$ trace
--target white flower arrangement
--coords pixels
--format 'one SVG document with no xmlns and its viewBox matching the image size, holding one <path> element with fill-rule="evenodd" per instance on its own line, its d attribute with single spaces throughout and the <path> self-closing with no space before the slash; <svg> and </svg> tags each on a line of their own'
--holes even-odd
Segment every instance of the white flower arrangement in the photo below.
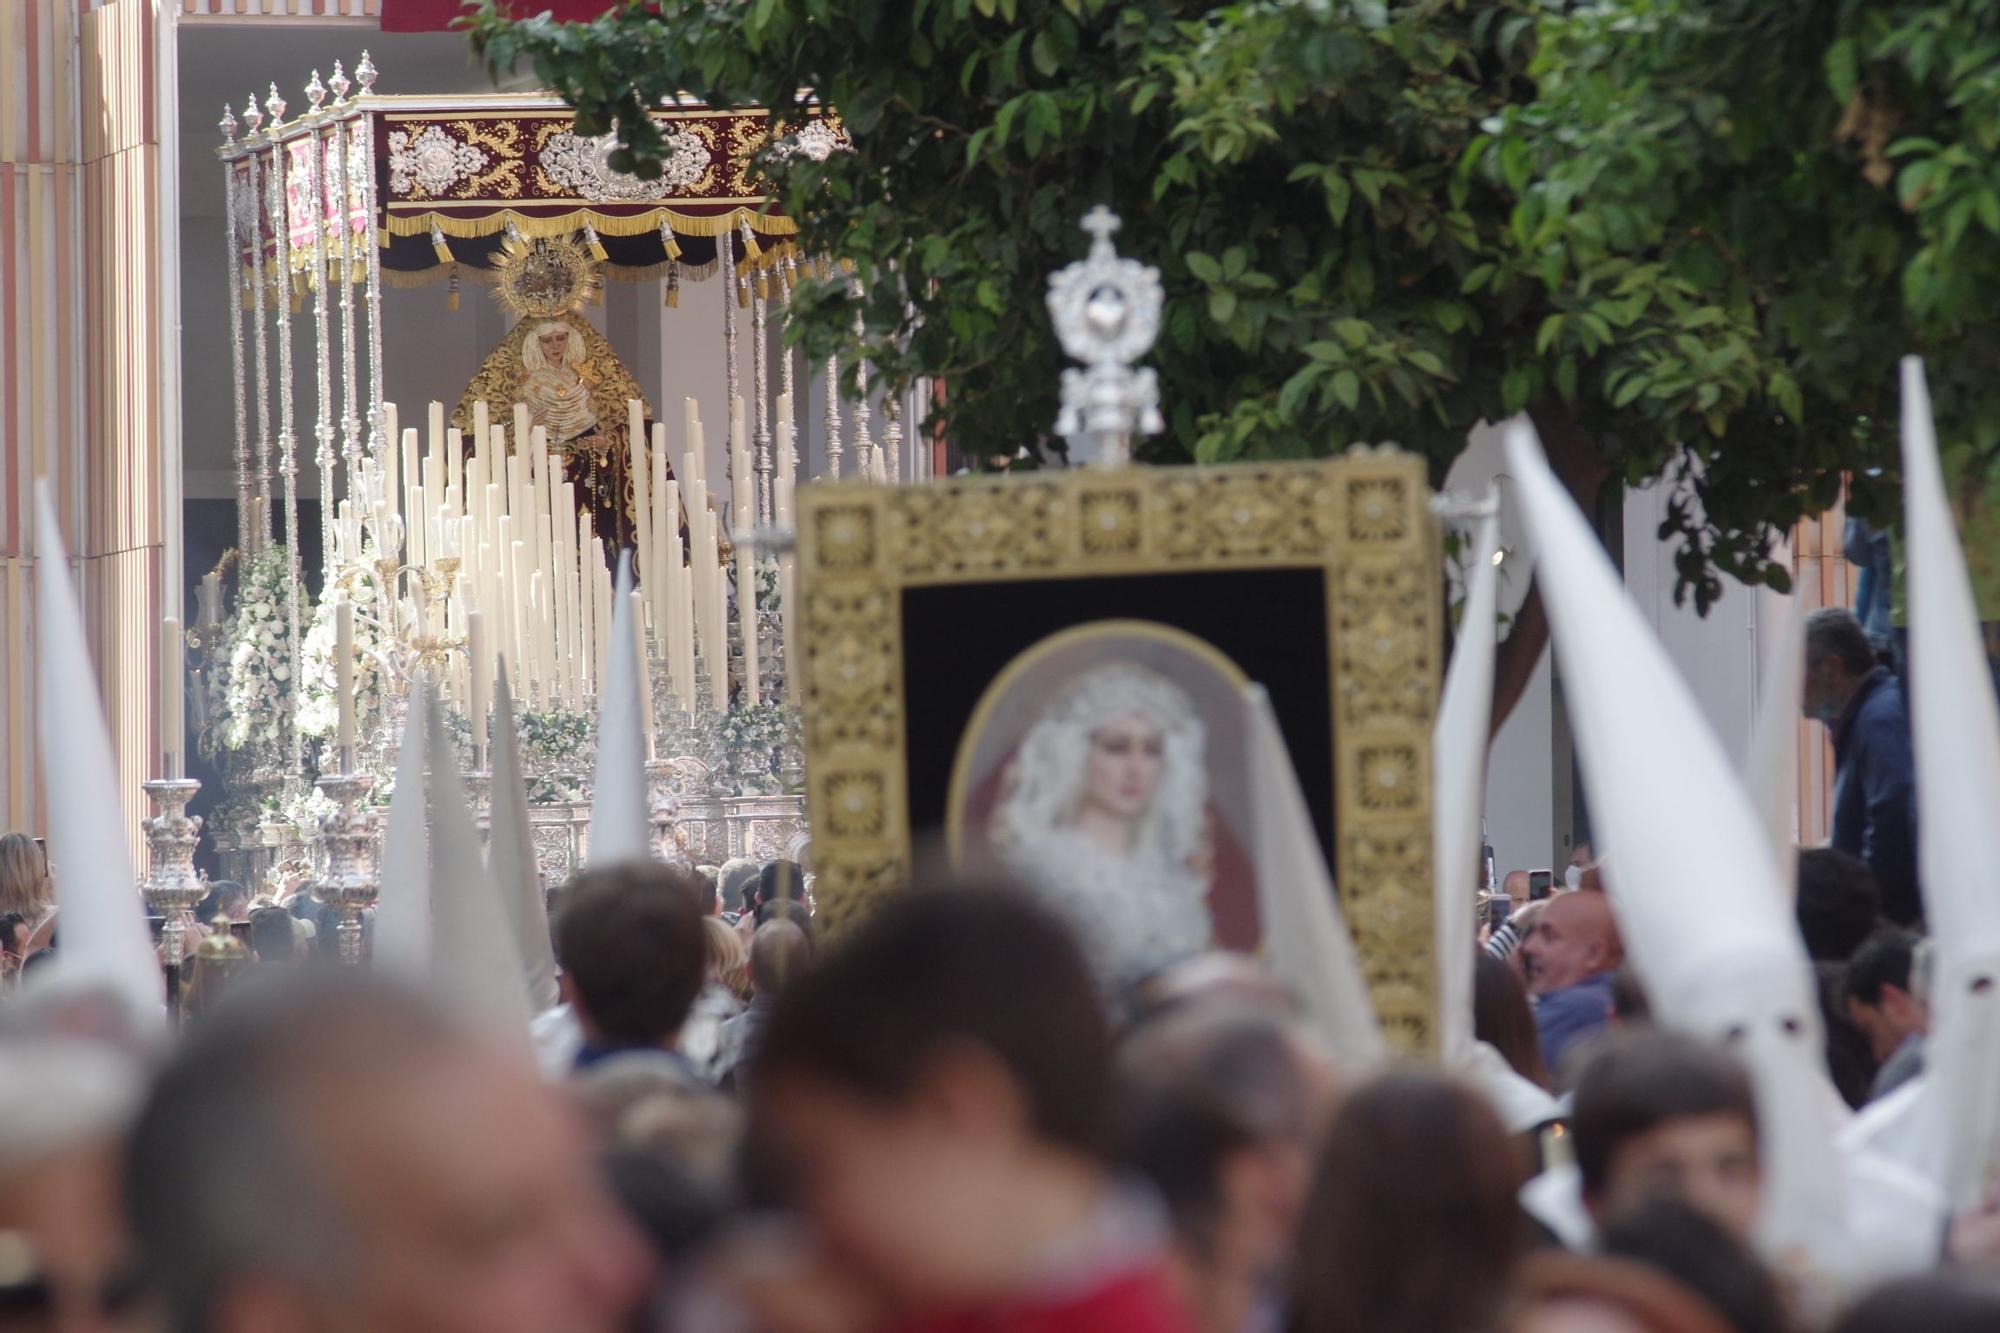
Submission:
<svg viewBox="0 0 2000 1333">
<path fill-rule="evenodd" d="M 224 674 L 220 744 L 227 751 L 264 750 L 274 752 L 286 744 L 286 727 L 293 715 L 297 684 L 287 650 L 287 600 L 290 589 L 288 555 L 283 547 L 273 545 L 246 559 L 241 571 L 237 607 L 224 640 Z"/>
<path fill-rule="evenodd" d="M 383 608 L 373 571 L 373 547 L 366 549 L 360 568 L 342 580 L 348 599 L 354 604 L 355 700 L 356 728 L 364 737 L 381 708 L 385 683 L 380 654 L 387 645 L 377 617 Z M 333 736 L 338 726 L 337 678 L 333 656 L 335 632 L 332 598 L 321 602 L 302 643 L 304 685 L 297 721 L 302 735 L 319 740 Z"/>
</svg>

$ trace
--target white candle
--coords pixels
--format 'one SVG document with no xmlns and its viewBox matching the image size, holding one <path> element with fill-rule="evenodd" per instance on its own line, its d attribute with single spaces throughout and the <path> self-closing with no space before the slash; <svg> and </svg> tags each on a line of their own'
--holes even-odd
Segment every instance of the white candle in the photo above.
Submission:
<svg viewBox="0 0 2000 1333">
<path fill-rule="evenodd" d="M 525 404 L 517 402 L 513 407 L 513 447 L 515 452 L 525 454 L 529 447 L 529 435 L 531 424 L 529 411 Z"/>
<path fill-rule="evenodd" d="M 213 626 L 219 621 L 222 596 L 219 573 L 212 571 L 203 576 L 200 615 L 200 624 L 205 627 Z"/>
<path fill-rule="evenodd" d="M 655 732 L 652 706 L 650 672 L 643 633 L 640 628 L 640 617 L 644 611 L 640 593 L 635 589 L 630 595 L 634 630 L 631 648 L 636 660 L 636 680 L 638 685 L 641 726 L 644 734 L 644 754 L 649 761 L 655 757 Z"/>
<path fill-rule="evenodd" d="M 161 622 L 160 727 L 164 773 L 169 780 L 183 777 L 184 745 L 183 701 L 184 697 L 183 664 L 183 639 L 179 619 L 165 616 Z"/>
<path fill-rule="evenodd" d="M 533 669 L 535 652 L 532 621 L 534 616 L 529 555 L 526 542 L 516 536 L 510 543 L 510 561 L 513 607 L 513 641 L 514 659 L 524 673 Z"/>
<path fill-rule="evenodd" d="M 553 654 L 546 640 L 549 621 L 548 606 L 548 586 L 543 570 L 531 570 L 528 577 L 529 603 L 531 610 L 532 661 L 541 687 L 542 706 L 547 709 L 554 701 L 552 669 Z"/>
<path fill-rule="evenodd" d="M 651 586 L 653 539 L 651 519 L 651 493 L 652 467 L 648 442 L 644 433 L 641 403 L 636 398 L 627 400 L 629 454 L 633 500 L 634 540 L 637 578 L 648 601 L 654 599 Z M 663 432 L 656 426 L 655 436 L 663 439 Z"/>
<path fill-rule="evenodd" d="M 448 428 L 445 433 L 446 483 L 448 493 L 464 495 L 465 457 L 463 435 L 455 428 Z"/>
<path fill-rule="evenodd" d="M 491 668 L 486 637 L 486 618 L 482 611 L 473 608 L 466 616 L 470 676 L 469 705 L 475 770 L 483 772 L 489 768 L 487 757 L 491 677 Z"/>
<path fill-rule="evenodd" d="M 489 404 L 483 398 L 473 403 L 473 437 L 475 453 L 484 452 L 490 448 L 490 434 L 491 425 Z"/>
<path fill-rule="evenodd" d="M 425 443 L 427 455 L 437 457 L 441 463 L 445 460 L 444 410 L 441 402 L 433 400 L 427 404 L 426 433 Z M 441 475 L 436 484 L 435 494 L 441 494 L 443 487 L 449 483 L 448 477 Z"/>
<path fill-rule="evenodd" d="M 591 646 L 596 678 L 602 682 L 606 665 L 610 614 L 610 578 L 605 566 L 605 550 L 602 538 L 593 534 L 590 540 L 591 554 L 591 593 L 593 604 L 593 642 Z"/>
<path fill-rule="evenodd" d="M 394 403 L 385 403 L 383 407 L 384 419 L 383 446 L 375 457 L 375 470 L 384 495 L 389 503 L 393 504 L 400 497 L 398 475 L 398 454 L 400 438 L 397 429 L 396 409 Z"/>
<path fill-rule="evenodd" d="M 429 513 L 426 488 L 420 484 L 409 488 L 409 499 L 406 509 L 407 517 L 406 536 L 408 548 L 408 562 L 420 568 L 425 566 L 433 553 L 428 550 L 427 541 L 429 535 L 427 519 Z"/>
<path fill-rule="evenodd" d="M 335 627 L 334 660 L 336 675 L 337 735 L 336 767 L 341 774 L 352 772 L 355 741 L 355 678 L 353 606 L 344 596 L 336 599 L 334 622 Z"/>
</svg>

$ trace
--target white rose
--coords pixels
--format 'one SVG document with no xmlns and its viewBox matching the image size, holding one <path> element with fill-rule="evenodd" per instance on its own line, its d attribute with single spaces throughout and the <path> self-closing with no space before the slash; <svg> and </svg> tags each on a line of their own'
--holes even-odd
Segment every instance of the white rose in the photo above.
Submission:
<svg viewBox="0 0 2000 1333">
<path fill-rule="evenodd" d="M 272 675 L 275 680 L 280 681 L 289 680 L 291 672 L 289 667 L 283 664 L 279 664 L 273 668 Z"/>
</svg>

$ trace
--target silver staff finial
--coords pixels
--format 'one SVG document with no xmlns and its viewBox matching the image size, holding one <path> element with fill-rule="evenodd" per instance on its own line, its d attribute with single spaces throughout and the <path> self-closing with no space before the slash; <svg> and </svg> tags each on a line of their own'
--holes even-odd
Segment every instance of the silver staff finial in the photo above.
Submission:
<svg viewBox="0 0 2000 1333">
<path fill-rule="evenodd" d="M 336 59 L 332 75 L 327 82 L 336 103 L 345 101 L 352 85 L 344 71 L 340 60 Z"/>
<path fill-rule="evenodd" d="M 304 90 L 308 98 L 310 113 L 318 113 L 327 91 L 321 81 L 319 71 L 314 69 Z"/>
<path fill-rule="evenodd" d="M 235 146 L 235 137 L 238 126 L 238 122 L 231 107 L 225 102 L 224 112 L 217 126 L 225 136 L 226 145 L 231 147 Z"/>
<path fill-rule="evenodd" d="M 278 91 L 274 81 L 265 102 L 265 108 L 272 122 L 274 133 L 283 120 L 287 104 Z"/>
<path fill-rule="evenodd" d="M 249 135 L 254 136 L 260 129 L 265 119 L 264 114 L 260 108 L 254 94 L 245 99 L 244 123 L 247 127 Z"/>
<path fill-rule="evenodd" d="M 1091 208 L 1080 224 L 1093 238 L 1089 257 L 1051 275 L 1047 303 L 1056 333 L 1066 353 L 1084 366 L 1063 371 L 1061 408 L 1055 429 L 1084 459 L 1108 466 L 1129 461 L 1133 434 L 1156 434 L 1165 428 L 1158 406 L 1158 382 L 1154 370 L 1133 365 L 1152 348 L 1158 335 L 1164 300 L 1158 271 L 1135 260 L 1119 257 L 1111 239 L 1122 224 L 1108 208 Z"/>
<path fill-rule="evenodd" d="M 368 50 L 364 49 L 355 71 L 354 76 L 364 94 L 371 92 L 379 73 L 371 61 Z"/>
</svg>

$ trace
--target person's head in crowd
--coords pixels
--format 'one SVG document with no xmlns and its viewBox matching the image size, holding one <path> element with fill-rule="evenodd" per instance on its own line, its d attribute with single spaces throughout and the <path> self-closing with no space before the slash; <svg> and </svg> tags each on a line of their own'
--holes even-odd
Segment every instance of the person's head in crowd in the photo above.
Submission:
<svg viewBox="0 0 2000 1333">
<path fill-rule="evenodd" d="M 742 1137 L 742 1115 L 734 1099 L 688 1079 L 683 1072 L 664 1062 L 627 1055 L 599 1062 L 572 1080 L 571 1088 L 589 1118 L 599 1143 L 607 1148 L 645 1153 L 667 1160 L 696 1179 L 717 1199 L 726 1195 Z"/>
<path fill-rule="evenodd" d="M 722 987 L 740 999 L 747 997 L 749 991 L 748 952 L 739 933 L 719 916 L 703 915 L 702 922 L 705 956 L 705 976 L 707 984 Z"/>
<path fill-rule="evenodd" d="M 303 940 L 299 922 L 284 907 L 264 906 L 252 911 L 249 920 L 250 950 L 259 963 L 288 963 L 298 961 L 303 955 Z"/>
<path fill-rule="evenodd" d="M 139 1064 L 96 1043 L 64 1038 L 22 1036 L 0 1039 L 0 1227 L 0 1240 L 11 1252 L 13 1271 L 0 1276 L 0 1327 L 63 1331 L 137 1328 L 137 1314 L 128 1234 L 118 1202 L 120 1145 L 143 1092 Z"/>
<path fill-rule="evenodd" d="M 1762 1184 L 1754 1094 L 1748 1074 L 1731 1055 L 1687 1037 L 1654 1028 L 1619 1033 L 1596 1049 L 1581 1070 L 1570 1123 L 1585 1205 L 1600 1227 L 1656 1197 L 1678 1199 L 1706 1214 L 1739 1240 L 1749 1240 L 1761 1205 Z"/>
<path fill-rule="evenodd" d="M 1828 1074 L 1836 1090 L 1850 1107 L 1858 1109 L 1871 1099 L 1880 1061 L 1875 1057 L 1869 1037 L 1855 1023 L 1848 1009 L 1846 995 L 1847 968 L 1844 963 L 1820 962 L 1814 964 L 1815 983 L 1825 1041 L 1825 1056 Z"/>
<path fill-rule="evenodd" d="M 1608 899 L 1601 893 L 1580 892 L 1560 895 L 1548 902 L 1538 914 L 1534 928 L 1520 949 L 1530 992 L 1541 996 L 1616 970 L 1623 959 L 1622 945 Z"/>
<path fill-rule="evenodd" d="M 1909 1038 L 1925 1033 L 1929 1023 L 1928 1005 L 1911 978 L 1919 941 L 1918 936 L 1904 930 L 1886 930 L 1869 938 L 1855 953 L 1846 970 L 1844 996 L 1848 1015 L 1867 1038 L 1872 1056 L 1878 1064 L 1889 1059 Z"/>
<path fill-rule="evenodd" d="M 1790 1325 L 1778 1284 L 1750 1248 L 1708 1216 L 1684 1202 L 1657 1196 L 1621 1213 L 1600 1231 L 1599 1252 L 1649 1265 L 1669 1275 L 1702 1297 L 1727 1320 L 1733 1333 L 1788 1333 Z"/>
<path fill-rule="evenodd" d="M 193 1030 L 156 1080 L 125 1153 L 125 1197 L 148 1277 L 174 1333 L 231 1333 L 347 1328 L 386 1333 L 621 1331 L 645 1292 L 650 1263 L 596 1170 L 581 1122 L 559 1093 L 539 1080 L 524 1054 L 491 1045 L 419 996 L 371 975 L 328 969 L 267 974 L 241 986 L 209 1021 Z"/>
<path fill-rule="evenodd" d="M 1300 1040 L 1293 1021 L 1260 1008 L 1225 1003 L 1183 1006 L 1135 1027 L 1118 1050 L 1113 1123 L 1115 1149 L 1120 1159 L 1155 1188 L 1166 1205 L 1174 1234 L 1174 1271 L 1184 1302 L 1205 1329 L 1231 1333 L 1250 1325 L 1259 1308 L 1270 1306 L 1277 1294 L 1334 1094 L 1331 1071 L 1310 1044 Z"/>
<path fill-rule="evenodd" d="M 195 909 L 195 919 L 206 927 L 218 918 L 232 922 L 246 919 L 249 910 L 252 896 L 248 888 L 239 882 L 228 880 L 210 881 L 208 892 Z"/>
<path fill-rule="evenodd" d="M 716 870 L 715 876 L 718 888 L 718 897 L 723 904 L 735 906 L 743 913 L 753 912 L 759 900 L 759 864 L 749 859 L 740 857 L 728 860 Z"/>
<path fill-rule="evenodd" d="M 562 969 L 562 985 L 583 1029 L 587 1052 L 672 1048 L 704 983 L 707 957 L 698 890 L 690 873 L 653 861 L 633 861 L 585 871 L 571 883 L 555 931 L 555 952 Z"/>
<path fill-rule="evenodd" d="M 1481 951 L 1476 958 L 1474 977 L 1474 1038 L 1494 1046 L 1520 1076 L 1546 1090 L 1552 1083 L 1542 1055 L 1539 1036 L 1524 984 L 1512 964 Z"/>
<path fill-rule="evenodd" d="M 810 941 L 814 929 L 812 917 L 805 903 L 790 899 L 779 898 L 761 901 L 752 918 L 753 934 L 769 924 L 782 921 L 792 925 Z"/>
<path fill-rule="evenodd" d="M 1825 607 L 1810 613 L 1805 622 L 1805 678 L 1802 702 L 1804 713 L 1831 726 L 1879 663 L 1875 648 L 1853 612 L 1843 607 Z"/>
<path fill-rule="evenodd" d="M 1509 1280 L 1527 1244 L 1526 1224 L 1515 1197 L 1527 1173 L 1527 1154 L 1482 1096 L 1440 1072 L 1410 1068 L 1381 1075 L 1346 1096 L 1326 1137 L 1299 1228 L 1286 1321 L 1287 1333 L 1333 1333 L 1338 1330 L 1405 1333 L 1490 1327 L 1503 1306 Z"/>
<path fill-rule="evenodd" d="M 1861 859 L 1829 846 L 1801 850 L 1797 856 L 1795 914 L 1810 957 L 1817 962 L 1846 962 L 1881 923 L 1881 893 L 1871 870 Z"/>
<path fill-rule="evenodd" d="M 1614 976 L 1611 1003 L 1613 1024 L 1621 1027 L 1642 1026 L 1651 1023 L 1650 1001 L 1636 969 L 1629 964 L 1622 964 Z"/>
<path fill-rule="evenodd" d="M 1508 872 L 1502 882 L 1502 890 L 1510 902 L 1512 911 L 1518 912 L 1530 902 L 1531 878 L 1528 871 L 1517 869 Z"/>
<path fill-rule="evenodd" d="M 1530 1256 L 1523 1264 L 1512 1308 L 1502 1326 L 1504 1333 L 1734 1333 L 1725 1316 L 1696 1292 L 1659 1269 L 1628 1259 L 1604 1255 L 1586 1256 L 1545 1249 Z"/>
<path fill-rule="evenodd" d="M 751 1131 L 763 1172 L 779 1180 L 845 1272 L 905 1308 L 985 1307 L 1011 1299 L 1056 1246 L 1100 1216 L 1111 1196 L 1104 1154 L 1110 1040 L 1095 982 L 1079 947 L 1056 918 L 1020 891 L 966 886 L 911 889 L 885 903 L 784 991 L 765 1028 L 750 1070 Z"/>
<path fill-rule="evenodd" d="M 0 911 L 19 913 L 33 923 L 39 921 L 53 902 L 53 887 L 44 853 L 35 839 L 24 833 L 12 832 L 0 836 Z"/>
<path fill-rule="evenodd" d="M 756 996 L 774 998 L 784 993 L 811 964 L 812 942 L 799 921 L 781 917 L 759 926 L 753 938 L 749 953 L 748 970 L 751 984 Z"/>
<path fill-rule="evenodd" d="M 696 890 L 699 910 L 703 916 L 718 916 L 723 906 L 720 889 L 716 876 L 701 869 L 695 869 L 692 874 L 692 881 Z"/>
<path fill-rule="evenodd" d="M 1993 1274 L 1946 1271 L 1895 1281 L 1876 1289 L 1850 1308 L 1833 1327 L 1832 1333 L 1953 1333 L 1989 1333 L 2000 1326 L 2000 1278 Z"/>
</svg>

